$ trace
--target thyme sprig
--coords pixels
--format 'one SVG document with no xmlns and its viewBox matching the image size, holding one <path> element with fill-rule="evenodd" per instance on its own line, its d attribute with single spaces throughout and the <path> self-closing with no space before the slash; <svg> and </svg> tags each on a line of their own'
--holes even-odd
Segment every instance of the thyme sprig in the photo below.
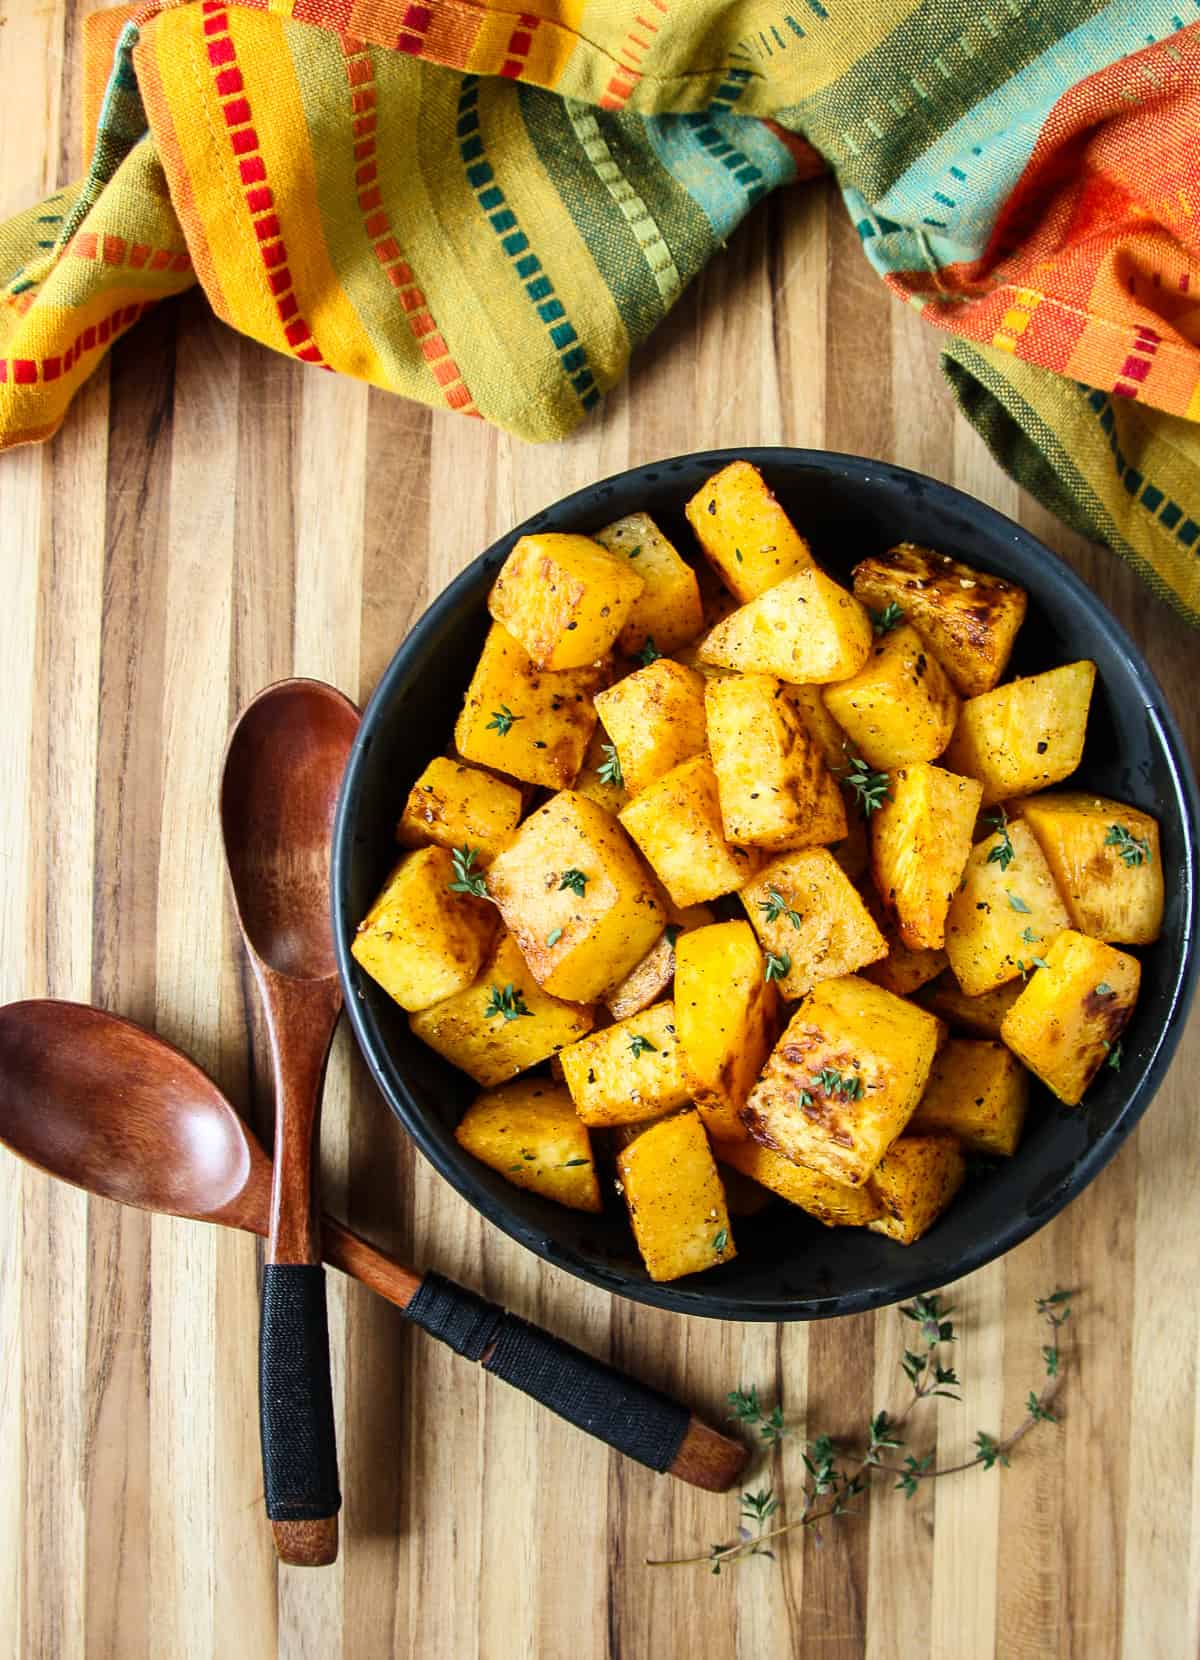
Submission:
<svg viewBox="0 0 1200 1660">
<path fill-rule="evenodd" d="M 998 863 L 1002 872 L 1006 871 L 1015 858 L 1015 851 L 1009 830 L 1007 815 L 1003 807 L 999 807 L 995 813 L 984 815 L 984 822 L 993 826 L 997 837 L 996 845 L 991 848 L 988 854 L 987 863 Z"/>
<path fill-rule="evenodd" d="M 480 849 L 465 846 L 453 849 L 451 857 L 454 880 L 448 883 L 449 890 L 482 898 L 489 898 L 484 875 L 474 868 Z"/>
<path fill-rule="evenodd" d="M 890 776 L 886 771 L 875 771 L 860 757 L 852 756 L 842 776 L 845 783 L 853 790 L 860 813 L 863 818 L 869 820 L 873 813 L 881 808 L 885 800 L 891 800 L 889 788 Z"/>
<path fill-rule="evenodd" d="M 1119 851 L 1119 856 L 1128 868 L 1134 868 L 1151 861 L 1152 857 L 1149 839 L 1134 836 L 1125 826 L 1118 824 L 1109 825 L 1103 845 L 1116 847 Z"/>
</svg>

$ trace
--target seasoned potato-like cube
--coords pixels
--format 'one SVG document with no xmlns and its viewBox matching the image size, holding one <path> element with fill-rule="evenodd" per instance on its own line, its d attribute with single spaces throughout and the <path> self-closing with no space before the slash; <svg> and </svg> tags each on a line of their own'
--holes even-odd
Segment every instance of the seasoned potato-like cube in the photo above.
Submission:
<svg viewBox="0 0 1200 1660">
<path fill-rule="evenodd" d="M 831 715 L 849 737 L 855 754 L 862 755 L 873 768 L 889 769 L 909 763 L 934 760 L 945 749 L 953 733 L 960 703 L 944 671 L 913 628 L 902 623 L 877 640 L 864 666 L 855 675 L 825 689 L 823 698 Z"/>
<path fill-rule="evenodd" d="M 869 1186 L 847 1186 L 787 1158 L 752 1139 L 733 1145 L 721 1144 L 718 1150 L 720 1161 L 818 1219 L 827 1226 L 865 1226 L 882 1214 L 882 1207 Z"/>
<path fill-rule="evenodd" d="M 571 787 L 578 794 L 584 795 L 616 817 L 627 803 L 630 796 L 622 783 L 614 781 L 621 777 L 619 760 L 614 746 L 606 741 L 607 735 L 601 726 L 597 726 L 590 743 L 581 768 Z"/>
<path fill-rule="evenodd" d="M 708 560 L 730 591 L 744 604 L 797 570 L 814 566 L 808 542 L 797 532 L 756 467 L 745 461 L 734 461 L 710 478 L 687 504 L 685 511 L 691 526 Z"/>
<path fill-rule="evenodd" d="M 562 1052 L 560 1057 L 565 1080 L 582 1121 L 595 1128 L 640 1121 L 685 1104 L 689 1100 L 672 1001 L 665 1001 L 589 1036 Z"/>
<path fill-rule="evenodd" d="M 698 756 L 684 762 L 636 796 L 620 814 L 620 822 L 636 842 L 662 882 L 674 904 L 683 907 L 707 902 L 737 889 L 756 872 L 763 856 L 755 850 L 731 846 L 725 839 L 715 774 L 708 756 Z"/>
<path fill-rule="evenodd" d="M 870 1229 L 901 1244 L 910 1245 L 923 1235 L 949 1205 L 965 1178 L 965 1161 L 959 1143 L 950 1135 L 904 1136 L 892 1144 L 871 1177 L 869 1185 L 873 1197 L 880 1203 L 882 1215 L 867 1224 Z"/>
<path fill-rule="evenodd" d="M 963 991 L 974 998 L 1035 967 L 1035 959 L 1044 956 L 1059 931 L 1070 926 L 1070 917 L 1034 835 L 1020 819 L 1006 824 L 972 848 L 946 918 L 945 945 L 951 968 Z"/>
<path fill-rule="evenodd" d="M 706 743 L 704 680 L 698 673 L 667 658 L 661 658 L 627 676 L 595 698 L 596 710 L 616 749 L 625 788 L 632 797 L 690 757 L 703 753 Z"/>
<path fill-rule="evenodd" d="M 650 1126 L 617 1156 L 617 1169 L 638 1247 L 651 1279 L 664 1282 L 732 1260 L 736 1254 L 723 1187 L 703 1126 L 697 1114 L 689 1110 Z"/>
<path fill-rule="evenodd" d="M 410 1011 L 425 1009 L 470 985 L 477 975 L 495 933 L 495 911 L 483 900 L 450 890 L 455 877 L 451 853 L 440 847 L 427 847 L 402 857 L 359 927 L 350 950 L 357 961 L 400 1006 Z"/>
<path fill-rule="evenodd" d="M 962 704 L 954 735 L 944 757 L 947 767 L 982 780 L 984 806 L 1051 786 L 1073 773 L 1081 760 L 1096 669 L 1091 661 L 1081 660 L 999 686 Z"/>
<path fill-rule="evenodd" d="M 559 1000 L 543 991 L 532 976 L 514 939 L 502 934 L 492 956 L 474 982 L 464 990 L 427 1009 L 409 1016 L 412 1033 L 486 1089 L 506 1081 L 585 1036 L 595 1024 L 592 1010 Z"/>
<path fill-rule="evenodd" d="M 1002 1041 L 1067 1105 L 1077 1105 L 1099 1069 L 1119 1051 L 1119 1039 L 1137 1000 L 1141 968 L 1137 959 L 1106 944 L 1066 928 L 1046 951 L 1045 966 L 1034 973 L 1002 1022 Z"/>
<path fill-rule="evenodd" d="M 864 968 L 863 973 L 875 983 L 899 996 L 907 997 L 937 977 L 947 966 L 948 960 L 942 948 L 913 948 L 905 945 L 894 920 L 887 913 L 874 887 L 867 885 L 859 889 L 865 904 L 887 945 L 887 955 Z"/>
<path fill-rule="evenodd" d="M 1009 1156 L 1015 1152 L 1022 1132 L 1028 1100 L 1028 1072 L 1002 1042 L 952 1039 L 937 1053 L 924 1096 L 908 1126 L 908 1134 L 950 1133 L 966 1147 L 981 1154 Z"/>
<path fill-rule="evenodd" d="M 594 539 L 613 553 L 627 558 L 645 585 L 617 639 L 617 650 L 628 657 L 641 650 L 649 639 L 663 654 L 670 654 L 697 638 L 705 625 L 697 576 L 646 512 L 635 512 L 598 531 Z"/>
<path fill-rule="evenodd" d="M 764 1145 L 845 1185 L 862 1186 L 892 1141 L 902 1133 L 925 1088 L 939 1038 L 939 1023 L 931 1014 L 856 975 L 820 982 L 796 1011 L 775 1048 L 741 1115 L 752 1136 Z"/>
<path fill-rule="evenodd" d="M 579 1119 L 567 1088 L 541 1079 L 518 1080 L 481 1095 L 468 1108 L 454 1135 L 462 1147 L 518 1187 L 530 1190 L 571 1208 L 592 1212 L 601 1211 L 601 1197 L 587 1129 Z"/>
<path fill-rule="evenodd" d="M 767 675 L 737 675 L 709 681 L 704 692 L 708 736 L 726 838 L 731 842 L 773 850 L 839 841 L 847 834 L 845 806 L 839 789 L 781 682 Z"/>
<path fill-rule="evenodd" d="M 739 1115 L 770 1049 L 775 1034 L 778 997 L 774 983 L 765 980 L 762 954 L 750 928 L 743 921 L 717 923 L 684 935 L 677 943 L 674 1001 L 685 1079 L 710 1135 L 719 1140 L 737 1140 L 747 1135 Z"/>
<path fill-rule="evenodd" d="M 972 833 L 982 794 L 978 781 L 952 773 L 928 763 L 916 763 L 893 773 L 889 783 L 889 797 L 874 815 L 871 828 L 871 856 L 874 881 L 886 909 L 895 919 L 903 943 L 914 949 L 938 949 L 944 944 L 948 910 L 970 853 Z"/>
<path fill-rule="evenodd" d="M 989 992 L 973 997 L 962 991 L 952 971 L 948 970 L 922 992 L 922 1003 L 954 1028 L 981 1038 L 999 1039 L 1003 1019 L 1023 988 L 1020 980 L 1009 981 Z"/>
<path fill-rule="evenodd" d="M 830 713 L 823 696 L 822 688 L 817 685 L 788 685 L 788 693 L 799 715 L 818 747 L 828 769 L 834 776 L 845 770 L 851 751 L 850 739 Z"/>
<path fill-rule="evenodd" d="M 1077 930 L 1110 943 L 1141 945 L 1152 943 L 1160 934 L 1164 901 L 1164 886 L 1157 821 L 1136 808 L 1084 792 L 1056 792 L 1036 796 L 1011 804 L 1036 837 Z"/>
<path fill-rule="evenodd" d="M 670 983 L 676 971 L 676 944 L 681 934 L 710 925 L 714 915 L 706 905 L 682 908 L 671 905 L 669 909 L 670 920 L 660 938 L 647 954 L 616 987 L 605 994 L 605 1001 L 614 1019 L 623 1019 L 650 1006 Z"/>
<path fill-rule="evenodd" d="M 897 604 L 940 661 L 960 695 L 971 698 L 995 687 L 1006 667 L 1016 635 L 1025 616 L 1027 596 L 1021 587 L 907 542 L 881 556 L 864 559 L 854 570 L 854 591 L 860 600 L 877 613 Z"/>
<path fill-rule="evenodd" d="M 397 841 L 410 849 L 432 844 L 452 849 L 465 846 L 476 850 L 481 867 L 489 863 L 518 824 L 523 804 L 520 789 L 490 774 L 443 756 L 431 761 L 412 788 L 397 828 Z"/>
<path fill-rule="evenodd" d="M 826 848 L 812 848 L 775 857 L 740 892 L 744 906 L 779 981 L 780 991 L 788 1001 L 801 997 L 820 981 L 840 977 L 884 957 L 887 945 L 861 897 L 832 854 Z"/>
<path fill-rule="evenodd" d="M 816 568 L 799 571 L 735 611 L 710 631 L 699 648 L 700 660 L 745 672 L 771 675 L 794 684 L 825 683 L 842 680 L 858 672 L 869 656 L 873 637 L 868 614 L 853 596 Z"/>
<path fill-rule="evenodd" d="M 629 558 L 612 552 L 587 536 L 556 533 L 538 533 L 521 537 L 506 558 L 488 599 L 492 617 L 521 643 L 536 666 L 553 671 L 583 668 L 609 654 L 645 585 Z"/>
<path fill-rule="evenodd" d="M 591 695 L 607 682 L 607 671 L 598 666 L 550 674 L 537 669 L 520 643 L 498 625 L 491 626 L 455 728 L 455 747 L 462 758 L 553 790 L 570 784 L 579 772 L 597 721 Z"/>
<path fill-rule="evenodd" d="M 654 944 L 668 919 L 658 888 L 617 821 L 596 804 L 572 791 L 561 791 L 526 820 L 488 870 L 487 885 L 507 927 L 517 941 L 535 979 L 553 995 L 578 1003 L 590 1003 L 626 976 Z"/>
</svg>

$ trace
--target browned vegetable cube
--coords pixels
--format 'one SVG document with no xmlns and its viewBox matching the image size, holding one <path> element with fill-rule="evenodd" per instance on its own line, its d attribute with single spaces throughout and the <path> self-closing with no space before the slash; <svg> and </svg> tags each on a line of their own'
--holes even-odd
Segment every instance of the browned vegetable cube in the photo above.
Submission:
<svg viewBox="0 0 1200 1660">
<path fill-rule="evenodd" d="M 1119 1039 L 1137 1001 L 1141 968 L 1137 959 L 1106 944 L 1065 928 L 1045 953 L 1045 966 L 1034 973 L 1002 1022 L 1002 1040 L 1067 1105 L 1077 1105 L 1091 1081 L 1105 1063 L 1119 1062 Z"/>
<path fill-rule="evenodd" d="M 819 748 L 828 770 L 836 776 L 845 771 L 851 752 L 850 739 L 830 713 L 824 699 L 822 688 L 817 685 L 788 685 L 788 693 L 801 719 Z"/>
<path fill-rule="evenodd" d="M 731 846 L 725 839 L 715 774 L 708 756 L 698 756 L 684 762 L 636 796 L 622 812 L 619 820 L 636 842 L 662 882 L 674 904 L 683 907 L 707 902 L 737 889 L 756 872 L 763 856 L 754 850 Z"/>
<path fill-rule="evenodd" d="M 686 505 L 687 518 L 708 560 L 731 592 L 744 603 L 799 569 L 814 564 L 807 540 L 797 532 L 757 469 L 747 461 L 734 461 L 708 480 Z"/>
<path fill-rule="evenodd" d="M 714 924 L 684 935 L 677 941 L 674 1002 L 685 1075 L 690 1092 L 712 1137 L 721 1140 L 739 1139 L 747 1134 L 739 1116 L 775 1036 L 778 998 L 774 983 L 765 980 L 762 953 L 748 925 L 737 921 Z"/>
<path fill-rule="evenodd" d="M 1077 930 L 1110 943 L 1141 945 L 1152 943 L 1160 934 L 1165 894 L 1157 824 L 1153 817 L 1129 806 L 1084 792 L 1054 792 L 1023 799 L 1011 804 L 1036 837 Z"/>
<path fill-rule="evenodd" d="M 481 770 L 442 756 L 430 762 L 411 790 L 397 829 L 397 840 L 404 846 L 413 848 L 433 844 L 452 849 L 465 847 L 476 850 L 479 864 L 485 867 L 498 852 L 519 822 L 523 805 L 519 788 Z"/>
<path fill-rule="evenodd" d="M 614 1019 L 624 1019 L 653 1003 L 671 982 L 676 970 L 676 944 L 681 934 L 710 925 L 714 915 L 706 905 L 682 908 L 671 905 L 667 908 L 671 919 L 659 939 L 647 954 L 630 972 L 622 982 L 605 995 L 605 1001 Z"/>
<path fill-rule="evenodd" d="M 569 785 L 579 772 L 597 721 L 591 695 L 607 682 L 607 671 L 598 665 L 554 674 L 537 669 L 522 646 L 497 624 L 489 632 L 455 728 L 455 747 L 463 758 L 531 783 L 553 789 Z"/>
<path fill-rule="evenodd" d="M 892 1141 L 904 1130 L 925 1088 L 939 1038 L 939 1024 L 931 1014 L 856 975 L 820 982 L 797 1009 L 769 1060 L 741 1115 L 752 1136 L 764 1145 L 845 1185 L 862 1186 Z"/>
<path fill-rule="evenodd" d="M 950 965 L 964 993 L 976 997 L 1033 968 L 1037 958 L 1044 957 L 1060 930 L 1069 926 L 1070 918 L 1036 839 L 1024 822 L 1014 819 L 972 848 L 959 889 L 952 899 L 946 921 L 945 945 Z"/>
<path fill-rule="evenodd" d="M 964 1146 L 981 1154 L 1009 1156 L 1015 1152 L 1022 1132 L 1028 1100 L 1028 1073 L 1013 1054 L 1001 1042 L 952 1039 L 941 1049 L 934 1062 L 925 1093 L 908 1127 L 909 1134 L 946 1133 L 954 1135 Z"/>
<path fill-rule="evenodd" d="M 647 513 L 635 512 L 597 532 L 596 539 L 611 552 L 627 558 L 645 584 L 617 640 L 617 651 L 629 657 L 642 649 L 649 639 L 661 653 L 670 654 L 694 640 L 705 626 L 696 572 L 685 562 Z"/>
<path fill-rule="evenodd" d="M 1004 984 L 987 993 L 972 997 L 963 992 L 952 972 L 948 970 L 922 992 L 922 1003 L 934 1013 L 947 1021 L 954 1028 L 982 1038 L 1000 1038 L 1002 1020 L 1023 988 L 1019 979 Z"/>
<path fill-rule="evenodd" d="M 645 586 L 631 561 L 585 536 L 545 532 L 521 537 L 507 556 L 488 600 L 492 617 L 522 644 L 536 666 L 554 671 L 582 668 L 608 656 Z"/>
<path fill-rule="evenodd" d="M 778 979 L 781 993 L 788 1001 L 800 997 L 820 981 L 845 975 L 885 956 L 887 945 L 862 899 L 829 850 L 812 848 L 775 857 L 742 889 L 740 897 Z"/>
<path fill-rule="evenodd" d="M 587 1130 L 578 1117 L 567 1089 L 537 1078 L 516 1081 L 480 1095 L 467 1110 L 454 1135 L 461 1146 L 515 1186 L 531 1190 L 568 1207 L 595 1213 L 602 1209 L 599 1185 Z"/>
<path fill-rule="evenodd" d="M 622 679 L 595 698 L 596 709 L 616 749 L 626 790 L 632 797 L 690 757 L 703 753 L 706 744 L 704 680 L 698 673 L 667 658 L 660 658 Z"/>
<path fill-rule="evenodd" d="M 882 1214 L 882 1208 L 869 1185 L 856 1187 L 847 1186 L 787 1158 L 752 1139 L 729 1146 L 722 1144 L 718 1150 L 721 1162 L 813 1216 L 828 1226 L 865 1226 Z"/>
<path fill-rule="evenodd" d="M 709 681 L 704 692 L 708 736 L 726 838 L 731 842 L 770 850 L 828 843 L 844 838 L 848 827 L 841 793 L 781 682 L 765 675 L 737 675 Z"/>
<path fill-rule="evenodd" d="M 864 666 L 855 675 L 825 689 L 823 698 L 830 713 L 849 737 L 854 753 L 863 756 L 873 768 L 889 769 L 910 763 L 934 760 L 947 747 L 954 730 L 959 708 L 958 697 L 938 662 L 912 627 L 901 623 L 877 640 Z"/>
<path fill-rule="evenodd" d="M 358 929 L 350 950 L 357 961 L 401 1007 L 411 1011 L 427 1008 L 471 984 L 479 971 L 495 932 L 495 911 L 481 899 L 450 890 L 455 877 L 452 855 L 442 847 L 428 847 L 402 857 Z"/>
<path fill-rule="evenodd" d="M 904 1136 L 892 1144 L 871 1177 L 870 1190 L 881 1206 L 882 1214 L 867 1227 L 901 1244 L 911 1245 L 929 1229 L 954 1198 L 965 1177 L 965 1162 L 959 1143 L 950 1135 Z"/>
<path fill-rule="evenodd" d="M 955 732 L 944 758 L 948 768 L 982 780 L 985 807 L 1017 795 L 1038 791 L 1062 780 L 1075 770 L 1081 760 L 1096 669 L 1093 662 L 1082 660 L 1005 684 L 963 703 Z"/>
<path fill-rule="evenodd" d="M 668 919 L 655 883 L 617 821 L 594 802 L 571 791 L 562 791 L 526 819 L 488 871 L 487 888 L 521 949 L 535 979 L 551 993 L 577 1003 L 590 1003 L 626 976 L 656 941 Z"/>
<path fill-rule="evenodd" d="M 705 1131 L 696 1113 L 689 1110 L 650 1126 L 618 1155 L 617 1168 L 637 1244 L 651 1279 L 666 1282 L 731 1260 L 736 1255 L 724 1192 Z"/>
<path fill-rule="evenodd" d="M 865 904 L 887 945 L 887 955 L 862 969 L 865 976 L 896 995 L 906 997 L 937 977 L 947 966 L 948 960 L 942 948 L 913 948 L 904 944 L 894 919 L 888 915 L 874 887 L 868 884 L 859 889 Z"/>
<path fill-rule="evenodd" d="M 868 614 L 852 595 L 814 567 L 797 572 L 744 605 L 711 630 L 699 649 L 700 660 L 748 673 L 768 674 L 794 684 L 838 682 L 858 672 L 870 653 L 873 636 Z"/>
<path fill-rule="evenodd" d="M 903 943 L 913 949 L 939 949 L 944 943 L 948 910 L 968 857 L 982 790 L 978 782 L 927 763 L 916 763 L 893 773 L 889 783 L 890 796 L 871 819 L 871 855 L 874 880 L 886 910 L 894 917 Z"/>
<path fill-rule="evenodd" d="M 593 1127 L 632 1123 L 657 1116 L 690 1100 L 683 1069 L 673 1003 L 667 1000 L 604 1029 L 563 1050 L 560 1056 L 564 1077 L 582 1121 Z"/>
</svg>

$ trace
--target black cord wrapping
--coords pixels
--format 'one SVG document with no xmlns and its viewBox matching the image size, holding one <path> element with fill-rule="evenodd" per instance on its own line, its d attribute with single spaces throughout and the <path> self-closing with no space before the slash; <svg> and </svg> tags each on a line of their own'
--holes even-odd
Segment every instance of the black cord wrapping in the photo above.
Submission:
<svg viewBox="0 0 1200 1660">
<path fill-rule="evenodd" d="M 323 1269 L 315 1265 L 267 1264 L 263 1273 L 260 1342 L 260 1417 L 267 1516 L 273 1521 L 318 1520 L 337 1514 L 341 1504 L 330 1374 L 329 1345 Z"/>
<path fill-rule="evenodd" d="M 691 1417 L 684 1406 L 436 1274 L 428 1272 L 406 1312 L 418 1324 L 469 1358 L 479 1360 L 493 1344 L 484 1369 L 518 1388 L 571 1423 L 658 1472 L 667 1470 L 679 1451 Z"/>
</svg>

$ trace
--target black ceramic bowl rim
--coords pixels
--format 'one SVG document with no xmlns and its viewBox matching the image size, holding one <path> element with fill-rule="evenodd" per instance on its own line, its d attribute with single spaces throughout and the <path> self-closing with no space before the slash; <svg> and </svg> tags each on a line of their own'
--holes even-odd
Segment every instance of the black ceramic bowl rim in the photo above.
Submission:
<svg viewBox="0 0 1200 1660">
<path fill-rule="evenodd" d="M 1111 1159 L 1151 1103 L 1175 1052 L 1200 970 L 1200 956 L 1195 949 L 1200 900 L 1197 890 L 1197 826 L 1200 822 L 1200 799 L 1184 743 L 1155 677 L 1133 641 L 1093 593 L 1057 555 L 1014 522 L 977 499 L 929 477 L 884 462 L 833 452 L 767 447 L 744 447 L 698 452 L 645 464 L 593 483 L 547 506 L 480 553 L 436 598 L 397 649 L 368 704 L 344 776 L 336 813 L 332 859 L 333 925 L 338 966 L 352 1030 L 384 1098 L 434 1167 L 483 1216 L 547 1262 L 599 1287 L 649 1305 L 693 1315 L 748 1321 L 774 1321 L 838 1316 L 892 1304 L 984 1267 L 1036 1232 L 1087 1186 Z M 437 1139 L 365 1001 L 358 996 L 357 967 L 349 951 L 357 921 L 348 907 L 349 872 L 356 848 L 356 815 L 367 761 L 382 712 L 416 672 L 445 618 L 467 603 L 487 572 L 494 572 L 517 538 L 554 517 L 557 528 L 567 528 L 587 502 L 632 479 L 700 463 L 711 473 L 737 458 L 765 467 L 792 467 L 825 473 L 869 489 L 873 481 L 915 489 L 1036 557 L 1057 604 L 1080 606 L 1089 624 L 1122 659 L 1156 731 L 1183 822 L 1183 859 L 1171 878 L 1182 885 L 1184 922 L 1167 1011 L 1143 1068 L 1116 1117 L 1075 1162 L 1037 1214 L 1012 1215 L 1011 1222 L 986 1234 L 935 1278 L 905 1267 L 906 1250 L 896 1247 L 896 1271 L 885 1284 L 813 1297 L 745 1299 L 704 1287 L 705 1275 L 660 1285 L 587 1260 L 546 1238 L 546 1230 L 526 1223 L 483 1185 L 471 1156 Z"/>
</svg>

